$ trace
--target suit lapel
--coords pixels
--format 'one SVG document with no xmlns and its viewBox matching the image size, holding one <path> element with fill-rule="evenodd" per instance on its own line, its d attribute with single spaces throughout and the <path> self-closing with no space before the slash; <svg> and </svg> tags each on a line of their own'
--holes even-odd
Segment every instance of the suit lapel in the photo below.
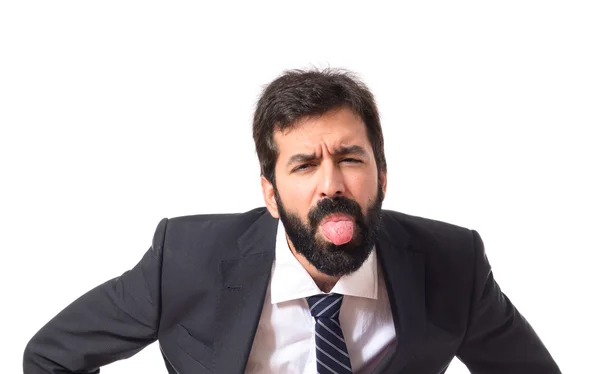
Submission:
<svg viewBox="0 0 600 374">
<path fill-rule="evenodd" d="M 264 214 L 238 239 L 240 258 L 222 260 L 220 265 L 221 287 L 217 310 L 218 319 L 215 346 L 215 367 L 217 373 L 243 373 L 251 348 L 261 313 L 274 259 L 277 222 L 266 210 Z"/>
<path fill-rule="evenodd" d="M 396 343 L 388 352 L 375 371 L 379 372 L 390 366 L 399 372 L 419 350 L 424 341 L 426 330 L 425 286 L 425 263 L 422 253 L 409 251 L 410 236 L 403 228 L 384 212 L 379 244 L 377 247 L 378 255 L 381 261 L 396 332 Z"/>
</svg>

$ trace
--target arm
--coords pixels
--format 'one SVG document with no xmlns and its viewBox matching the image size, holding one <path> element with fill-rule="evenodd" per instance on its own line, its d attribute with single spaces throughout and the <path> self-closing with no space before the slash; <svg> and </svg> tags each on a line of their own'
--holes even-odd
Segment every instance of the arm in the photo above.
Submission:
<svg viewBox="0 0 600 374">
<path fill-rule="evenodd" d="M 25 374 L 58 373 L 99 373 L 101 366 L 132 356 L 157 339 L 158 324 L 160 313 L 160 292 L 163 243 L 168 219 L 163 219 L 158 225 L 150 248 L 134 268 L 86 293 L 64 309 L 41 329 L 29 342 L 24 353 L 23 369 Z"/>
<path fill-rule="evenodd" d="M 485 254 L 484 245 L 477 231 L 473 231 L 475 263 L 473 292 L 471 303 L 469 323 L 466 334 L 458 352 L 457 357 L 468 367 L 471 372 L 479 374 L 555 374 L 561 372 L 545 347 L 533 329 L 502 292 L 493 277 L 490 265 Z"/>
</svg>

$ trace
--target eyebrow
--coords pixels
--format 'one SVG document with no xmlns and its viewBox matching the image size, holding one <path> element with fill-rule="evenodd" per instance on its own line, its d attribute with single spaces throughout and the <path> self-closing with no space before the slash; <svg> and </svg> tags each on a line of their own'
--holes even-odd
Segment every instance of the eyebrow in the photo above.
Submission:
<svg viewBox="0 0 600 374">
<path fill-rule="evenodd" d="M 364 157 L 368 156 L 366 150 L 362 147 L 358 145 L 352 145 L 350 146 L 342 146 L 334 149 L 333 156 L 346 155 L 355 155 Z M 305 162 L 317 159 L 316 153 L 313 152 L 312 154 L 296 154 L 291 156 L 287 164 L 288 167 L 292 165 L 292 164 Z"/>
</svg>

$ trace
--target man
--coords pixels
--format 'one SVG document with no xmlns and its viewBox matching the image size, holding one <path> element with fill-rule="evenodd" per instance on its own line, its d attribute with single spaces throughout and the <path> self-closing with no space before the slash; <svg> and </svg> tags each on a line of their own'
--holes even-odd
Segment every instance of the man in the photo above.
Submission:
<svg viewBox="0 0 600 374">
<path fill-rule="evenodd" d="M 266 207 L 239 214 L 189 216 L 160 221 L 150 249 L 133 269 L 93 289 L 67 307 L 39 331 L 28 344 L 24 356 L 24 373 L 97 373 L 100 366 L 134 355 L 157 338 L 169 373 L 443 373 L 456 355 L 474 373 L 544 374 L 561 372 L 534 331 L 495 283 L 479 233 L 453 225 L 381 209 L 386 190 L 387 172 L 381 127 L 374 99 L 367 87 L 349 73 L 330 69 L 287 72 L 267 86 L 258 102 L 252 127 L 261 169 L 262 190 Z"/>
</svg>

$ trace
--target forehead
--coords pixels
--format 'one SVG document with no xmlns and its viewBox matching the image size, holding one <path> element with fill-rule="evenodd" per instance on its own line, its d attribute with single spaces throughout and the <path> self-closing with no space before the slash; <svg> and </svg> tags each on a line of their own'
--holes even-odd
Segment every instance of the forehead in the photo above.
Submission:
<svg viewBox="0 0 600 374">
<path fill-rule="evenodd" d="M 298 151 L 307 151 L 319 153 L 325 149 L 331 151 L 336 148 L 343 146 L 347 146 L 358 145 L 370 150 L 366 127 L 361 117 L 349 108 L 344 108 L 329 111 L 319 117 L 308 117 L 301 120 L 290 129 L 282 131 L 275 130 L 274 139 L 278 147 L 279 155 L 282 158 Z"/>
</svg>

